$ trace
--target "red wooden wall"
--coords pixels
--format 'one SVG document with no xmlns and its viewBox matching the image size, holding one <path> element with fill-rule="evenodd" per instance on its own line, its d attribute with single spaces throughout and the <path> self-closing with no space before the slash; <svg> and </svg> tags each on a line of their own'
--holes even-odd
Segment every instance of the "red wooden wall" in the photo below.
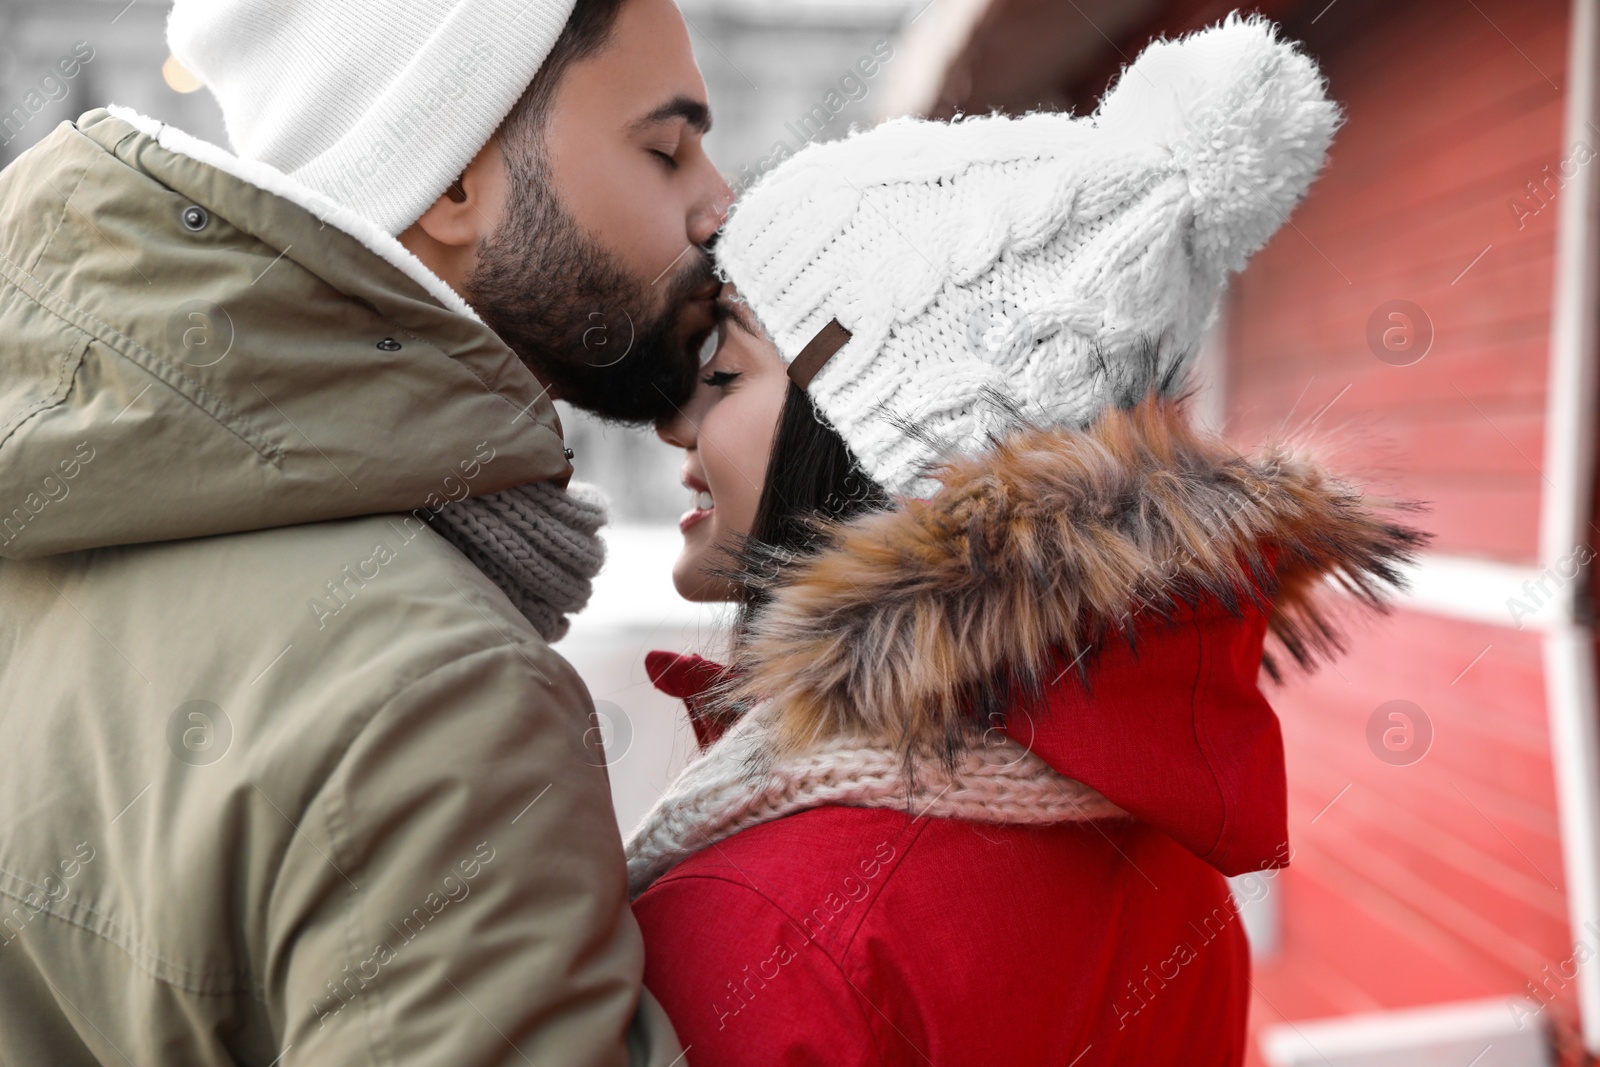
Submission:
<svg viewBox="0 0 1600 1067">
<path fill-rule="evenodd" d="M 1561 164 L 1568 12 L 1565 0 L 1359 3 L 1302 6 L 1287 27 L 1317 55 L 1348 115 L 1324 176 L 1292 221 L 1233 286 L 1228 344 L 1229 431 L 1241 441 L 1257 441 L 1282 425 L 1299 426 L 1342 468 L 1432 506 L 1426 520 L 1440 552 L 1530 564 L 1536 555 L 1558 181 L 1545 184 L 1545 166 Z M 1276 695 L 1286 735 L 1295 862 L 1280 879 L 1283 951 L 1257 968 L 1254 1024 L 1517 993 L 1571 955 L 1538 638 L 1529 633 L 1407 611 L 1358 638 L 1347 661 Z M 1396 698 L 1414 702 L 1433 724 L 1433 748 L 1412 766 L 1389 766 L 1368 748 L 1366 724 L 1377 706 Z M 1369 348 L 1367 322 L 1379 304 L 1406 299 L 1423 308 L 1435 336 L 1426 357 L 1406 367 L 1384 362 Z M 1572 1025 L 1572 988 L 1559 988 L 1549 1017 L 1563 1029 Z"/>
<path fill-rule="evenodd" d="M 1556 213 L 1553 203 L 1519 222 L 1513 200 L 1539 207 L 1526 188 L 1560 160 L 1567 19 L 1565 0 L 1388 3 L 1368 13 L 1341 0 L 1302 32 L 1348 115 L 1322 179 L 1292 222 L 1235 285 L 1231 411 L 1238 434 L 1271 431 L 1292 407 L 1302 420 L 1332 402 L 1316 425 L 1324 436 L 1349 440 L 1348 460 L 1391 475 L 1402 490 L 1431 502 L 1438 550 L 1531 562 L 1537 546 L 1542 428 Z M 1376 358 L 1366 342 L 1367 319 L 1382 303 L 1398 298 L 1418 304 L 1434 327 L 1433 349 L 1418 363 L 1397 368 Z"/>
<path fill-rule="evenodd" d="M 1378 490 L 1427 501 L 1436 552 L 1528 565 L 1537 555 L 1546 377 L 1561 166 L 1575 146 L 1562 144 L 1569 0 L 1260 0 L 1256 5 L 1319 59 L 1347 116 L 1323 176 L 1287 226 L 1236 281 L 1229 298 L 1226 381 L 1229 433 L 1252 445 L 1288 427 L 1337 468 Z M 1460 621 L 1406 609 L 1355 634 L 1347 659 L 1273 693 L 1287 747 L 1293 865 L 1270 882 L 1281 916 L 1281 950 L 1256 968 L 1252 1029 L 1295 1020 L 1521 993 L 1571 956 L 1539 640 L 1532 631 Z M 1122 66 L 1155 35 L 1173 36 L 1215 22 L 1235 6 L 1223 0 L 1172 0 L 1137 32 L 1117 34 L 1094 63 L 1065 77 L 1040 71 L 1038 93 L 1005 77 L 1016 99 L 1064 100 L 1087 112 Z M 1080 6 L 994 0 L 941 94 L 941 108 L 975 113 L 1014 103 L 965 95 L 950 86 L 989 84 L 966 67 L 1016 61 L 1000 48 L 1008 20 L 1038 33 L 1105 35 Z M 1415 763 L 1397 767 L 1377 757 L 1366 740 L 1373 711 L 1392 699 L 1412 701 L 1432 725 L 1432 747 Z M 1368 342 L 1369 321 L 1382 304 L 1400 299 L 1420 306 L 1433 332 L 1432 348 L 1416 363 L 1380 359 Z M 1558 984 L 1549 1017 L 1570 1038 L 1573 991 Z"/>
</svg>

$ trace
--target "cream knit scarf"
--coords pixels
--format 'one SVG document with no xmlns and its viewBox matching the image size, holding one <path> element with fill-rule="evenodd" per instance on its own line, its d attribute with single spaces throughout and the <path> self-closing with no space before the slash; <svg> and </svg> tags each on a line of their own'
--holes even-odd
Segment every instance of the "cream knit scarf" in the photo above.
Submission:
<svg viewBox="0 0 1600 1067">
<path fill-rule="evenodd" d="M 572 481 L 565 490 L 549 482 L 534 482 L 495 494 L 466 498 L 443 507 L 432 519 L 434 530 L 457 548 L 507 595 L 547 642 L 556 642 L 568 632 L 570 616 L 584 608 L 591 594 L 593 580 L 604 560 L 604 544 L 597 532 L 607 519 L 605 496 L 594 486 Z"/>
<path fill-rule="evenodd" d="M 1127 814 L 1089 786 L 1058 774 L 1036 755 L 1011 739 L 976 744 L 959 755 L 953 772 L 934 761 L 918 764 L 909 780 L 899 751 L 849 738 L 830 740 L 798 755 L 779 759 L 771 756 L 775 714 L 770 703 L 751 710 L 683 771 L 626 841 L 630 898 L 635 898 L 680 861 L 744 829 L 800 811 L 826 805 L 898 809 L 913 815 L 1007 824 L 1046 824 L 1120 816 Z"/>
</svg>

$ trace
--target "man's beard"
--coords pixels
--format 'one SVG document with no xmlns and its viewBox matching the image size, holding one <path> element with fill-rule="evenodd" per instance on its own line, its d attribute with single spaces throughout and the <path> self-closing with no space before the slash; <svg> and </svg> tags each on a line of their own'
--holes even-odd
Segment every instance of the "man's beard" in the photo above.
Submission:
<svg viewBox="0 0 1600 1067">
<path fill-rule="evenodd" d="M 672 418 L 693 393 L 699 368 L 698 347 L 712 325 L 684 322 L 695 300 L 715 291 L 716 278 L 710 254 L 699 248 L 688 249 L 670 273 L 649 284 L 632 276 L 611 253 L 586 236 L 552 191 L 546 166 L 538 158 L 517 160 L 518 153 L 507 153 L 512 187 L 505 225 L 480 246 L 477 265 L 463 285 L 468 303 L 556 397 L 607 420 L 628 425 L 645 425 Z"/>
</svg>

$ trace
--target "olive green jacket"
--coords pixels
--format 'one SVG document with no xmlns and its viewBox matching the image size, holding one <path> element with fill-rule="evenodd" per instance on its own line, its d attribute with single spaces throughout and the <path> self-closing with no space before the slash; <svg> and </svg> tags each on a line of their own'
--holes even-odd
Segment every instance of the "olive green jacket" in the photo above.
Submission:
<svg viewBox="0 0 1600 1067">
<path fill-rule="evenodd" d="M 0 1062 L 9 1065 L 532 1065 L 561 1067 L 682 1062 L 673 1029 L 640 986 L 643 961 L 603 764 L 585 746 L 592 704 L 580 679 L 487 579 L 418 518 L 447 499 L 570 475 L 556 413 L 529 372 L 487 327 L 444 306 L 407 273 L 307 210 L 160 143 L 99 109 L 60 127 L 0 174 Z"/>
</svg>

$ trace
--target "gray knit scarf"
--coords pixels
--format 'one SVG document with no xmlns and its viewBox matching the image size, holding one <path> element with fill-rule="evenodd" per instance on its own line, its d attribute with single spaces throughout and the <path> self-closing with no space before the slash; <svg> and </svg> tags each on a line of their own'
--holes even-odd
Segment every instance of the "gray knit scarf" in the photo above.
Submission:
<svg viewBox="0 0 1600 1067">
<path fill-rule="evenodd" d="M 779 710 L 770 700 L 749 711 L 680 774 L 626 840 L 630 898 L 636 898 L 658 878 L 691 855 L 747 828 L 822 806 L 888 808 L 914 815 L 996 824 L 1035 825 L 1124 817 L 1128 814 L 1090 786 L 1058 774 L 1042 758 L 1014 740 L 987 736 L 962 749 L 951 766 L 938 761 L 919 761 L 912 776 L 903 754 L 892 744 L 860 738 L 834 737 L 788 756 L 774 757 Z"/>
<path fill-rule="evenodd" d="M 535 482 L 498 493 L 467 498 L 446 506 L 432 518 L 434 529 L 461 552 L 510 599 L 547 642 L 554 643 L 568 632 L 571 616 L 588 604 L 594 579 L 604 561 L 604 544 L 597 532 L 607 520 L 606 497 L 596 486 L 571 481 L 565 490 L 549 482 Z"/>
</svg>

